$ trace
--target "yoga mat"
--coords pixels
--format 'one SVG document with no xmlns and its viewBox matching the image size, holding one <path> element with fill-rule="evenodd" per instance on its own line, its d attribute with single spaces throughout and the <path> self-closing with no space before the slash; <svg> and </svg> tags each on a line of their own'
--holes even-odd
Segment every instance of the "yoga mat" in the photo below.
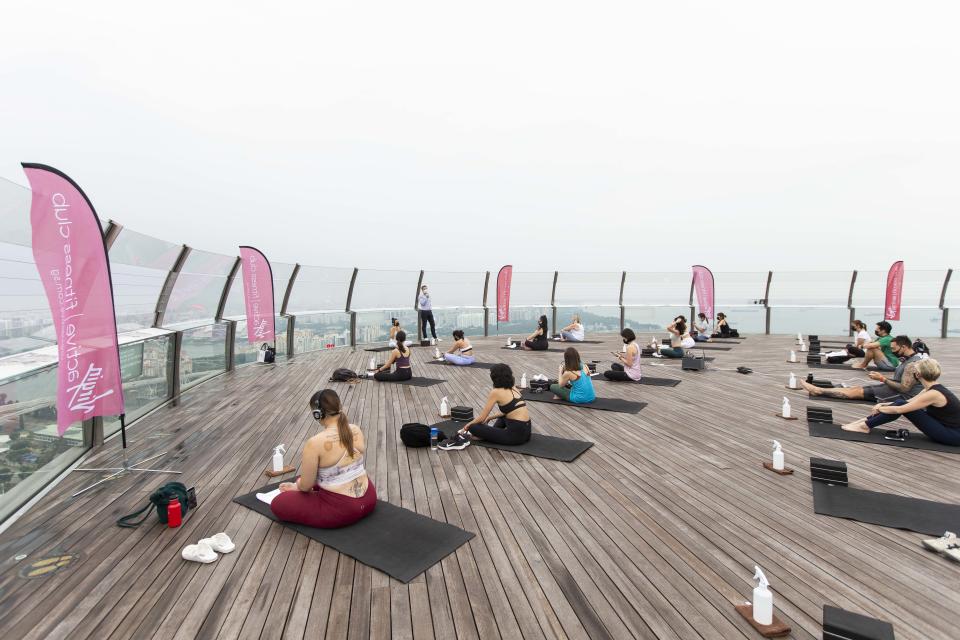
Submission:
<svg viewBox="0 0 960 640">
<path fill-rule="evenodd" d="M 392 351 L 395 347 L 383 346 L 382 347 L 366 348 L 365 347 L 364 351 L 369 352 L 385 352 Z"/>
<path fill-rule="evenodd" d="M 853 369 L 850 364 L 838 363 L 839 364 L 823 363 L 814 363 L 806 362 L 807 366 L 811 368 L 819 368 L 840 369 L 844 369 L 854 371 L 864 371 L 861 369 Z M 804 364 L 801 362 L 797 364 Z M 872 368 L 867 370 L 873 370 Z"/>
<path fill-rule="evenodd" d="M 723 351 L 728 351 L 732 350 L 732 347 L 727 347 L 713 346 L 708 343 L 701 343 L 694 347 L 687 350 L 690 351 L 708 350 Z M 699 346 L 702 344 L 704 346 Z"/>
<path fill-rule="evenodd" d="M 951 446 L 935 442 L 922 433 L 914 430 L 910 430 L 910 435 L 905 442 L 884 439 L 885 430 L 895 428 L 893 423 L 875 428 L 869 433 L 852 432 L 841 429 L 838 424 L 829 424 L 808 422 L 809 436 L 875 444 L 895 446 L 956 454 L 960 454 L 960 446 Z"/>
<path fill-rule="evenodd" d="M 528 390 L 522 390 L 522 397 L 528 401 L 550 403 L 577 408 L 601 410 L 623 413 L 635 414 L 642 410 L 648 403 L 621 399 L 617 398 L 607 398 L 597 397 L 594 402 L 587 404 L 578 404 L 554 399 L 553 393 L 549 391 L 545 391 L 541 393 L 533 393 Z"/>
<path fill-rule="evenodd" d="M 474 537 L 472 533 L 378 499 L 374 512 L 353 525 L 337 529 L 319 529 L 291 523 L 281 524 L 405 583 L 409 582 Z M 280 485 L 275 483 L 251 493 L 233 498 L 235 502 L 278 523 L 269 506 L 256 498 L 256 493 L 271 491 Z"/>
<path fill-rule="evenodd" d="M 574 341 L 570 340 L 564 341 L 553 339 L 548 340 L 551 344 L 568 345 L 574 346 L 578 344 L 602 344 L 605 342 L 597 340 L 592 340 Z"/>
<path fill-rule="evenodd" d="M 498 363 L 481 362 L 477 361 L 469 365 L 455 365 L 435 360 L 430 360 L 425 364 L 430 364 L 449 367 L 452 368 L 473 368 L 489 370 Z"/>
<path fill-rule="evenodd" d="M 629 381 L 629 383 L 636 384 L 654 386 L 674 387 L 680 384 L 681 380 L 677 379 L 668 378 L 642 377 L 640 381 Z M 628 381 L 609 380 L 601 375 L 591 377 L 594 382 L 609 382 L 614 383 L 621 382 L 626 384 Z"/>
<path fill-rule="evenodd" d="M 812 482 L 815 513 L 893 528 L 904 529 L 927 535 L 940 536 L 946 531 L 955 531 L 960 525 L 960 505 L 942 503 L 838 485 L 831 485 L 821 482 Z"/>
<path fill-rule="evenodd" d="M 818 395 L 814 396 L 809 396 L 809 400 L 821 401 L 819 400 L 828 401 L 874 405 L 880 402 L 885 402 L 882 400 L 870 400 L 860 399 L 838 398 L 825 395 Z M 800 391 L 804 391 L 801 387 Z"/>
<path fill-rule="evenodd" d="M 584 452 L 593 446 L 594 442 L 567 439 L 535 433 L 532 433 L 529 441 L 521 445 L 505 445 L 479 440 L 473 440 L 470 446 L 479 446 L 513 452 L 520 454 L 566 462 L 571 462 Z M 464 422 L 446 421 L 432 426 L 439 428 L 448 439 L 457 431 L 461 428 Z"/>
<path fill-rule="evenodd" d="M 643 359 L 651 359 L 659 361 L 668 362 L 674 362 L 681 363 L 683 358 L 669 358 L 665 357 L 659 358 L 655 358 L 651 355 L 640 354 Z M 704 358 L 700 358 L 706 361 L 714 361 L 716 357 L 706 357 Z"/>
<path fill-rule="evenodd" d="M 408 380 L 400 381 L 377 381 L 373 378 L 369 377 L 361 377 L 360 380 L 379 382 L 385 384 L 399 384 L 420 387 L 429 387 L 447 382 L 445 380 L 420 377 L 414 377 Z"/>
</svg>

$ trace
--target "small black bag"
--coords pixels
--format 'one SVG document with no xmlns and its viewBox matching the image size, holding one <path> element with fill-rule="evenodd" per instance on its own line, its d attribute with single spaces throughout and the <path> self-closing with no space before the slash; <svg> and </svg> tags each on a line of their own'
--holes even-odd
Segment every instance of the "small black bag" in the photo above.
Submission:
<svg viewBox="0 0 960 640">
<path fill-rule="evenodd" d="M 430 437 L 431 427 L 420 423 L 408 423 L 401 426 L 400 433 L 401 440 L 406 447 L 419 448 L 430 446 Z M 439 441 L 444 439 L 442 431 L 438 436 Z"/>
<path fill-rule="evenodd" d="M 264 353 L 262 353 L 262 362 L 267 363 L 275 363 L 275 349 L 267 343 L 263 343 L 260 348 L 260 351 Z"/>
<path fill-rule="evenodd" d="M 338 368 L 333 373 L 329 379 L 329 381 L 338 382 L 349 382 L 358 379 L 359 377 L 357 373 L 349 369 L 343 368 Z"/>
<path fill-rule="evenodd" d="M 549 390 L 550 384 L 550 380 L 531 380 L 529 384 L 530 391 L 534 393 L 541 393 L 545 391 Z"/>
<path fill-rule="evenodd" d="M 149 504 L 135 512 L 119 518 L 116 522 L 118 526 L 126 528 L 134 528 L 140 525 L 149 517 L 151 508 L 156 507 L 158 517 L 161 523 L 165 525 L 168 523 L 167 512 L 169 502 L 173 499 L 179 499 L 182 517 L 185 517 L 191 505 L 191 501 L 186 486 L 178 482 L 170 482 L 163 485 L 149 496 Z M 134 519 L 142 515 L 138 521 Z"/>
</svg>

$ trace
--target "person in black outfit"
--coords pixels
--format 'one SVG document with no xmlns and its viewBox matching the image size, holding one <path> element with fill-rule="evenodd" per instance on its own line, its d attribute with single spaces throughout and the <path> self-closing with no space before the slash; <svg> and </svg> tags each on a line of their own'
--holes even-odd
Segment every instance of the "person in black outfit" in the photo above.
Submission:
<svg viewBox="0 0 960 640">
<path fill-rule="evenodd" d="M 427 325 L 429 324 L 431 336 L 434 340 L 438 340 L 435 328 L 435 322 L 432 310 L 432 302 L 429 294 L 427 285 L 422 285 L 420 294 L 418 297 L 418 308 L 420 316 L 421 328 L 421 333 L 425 339 L 427 336 Z"/>
<path fill-rule="evenodd" d="M 505 445 L 517 445 L 529 442 L 531 435 L 531 422 L 528 410 L 520 392 L 515 386 L 515 381 L 512 371 L 508 365 L 500 363 L 492 367 L 490 373 L 493 389 L 489 392 L 487 401 L 480 415 L 468 423 L 451 439 L 441 444 L 440 448 L 446 450 L 460 450 L 469 445 L 471 437 Z M 500 415 L 491 417 L 490 413 L 496 403 L 500 411 Z M 486 424 L 492 419 L 496 419 L 493 425 Z"/>
<path fill-rule="evenodd" d="M 548 323 L 546 315 L 541 315 L 538 321 L 537 329 L 526 339 L 522 345 L 523 350 L 547 350 L 549 346 L 548 338 L 549 336 Z"/>
</svg>

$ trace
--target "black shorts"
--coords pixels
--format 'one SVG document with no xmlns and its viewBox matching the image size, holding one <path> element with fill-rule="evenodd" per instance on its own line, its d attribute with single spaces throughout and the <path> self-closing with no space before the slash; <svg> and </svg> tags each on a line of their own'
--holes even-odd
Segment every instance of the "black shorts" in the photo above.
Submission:
<svg viewBox="0 0 960 640">
<path fill-rule="evenodd" d="M 898 394 L 890 389 L 887 385 L 880 384 L 878 385 L 871 385 L 863 388 L 863 396 L 865 400 L 881 402 L 892 402 L 902 397 Z"/>
</svg>

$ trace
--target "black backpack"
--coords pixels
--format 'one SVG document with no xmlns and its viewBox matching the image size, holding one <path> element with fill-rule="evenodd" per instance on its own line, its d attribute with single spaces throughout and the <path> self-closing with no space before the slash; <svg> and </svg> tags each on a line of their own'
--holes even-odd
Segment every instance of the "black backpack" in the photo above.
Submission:
<svg viewBox="0 0 960 640">
<path fill-rule="evenodd" d="M 263 363 L 275 363 L 275 349 L 267 343 L 263 343 L 260 348 L 260 350 L 265 352 Z"/>
<path fill-rule="evenodd" d="M 168 504 L 172 499 L 176 499 L 180 502 L 182 518 L 185 518 L 190 506 L 188 491 L 184 484 L 177 482 L 170 482 L 163 485 L 150 495 L 148 504 L 140 510 L 119 518 L 116 522 L 118 526 L 128 528 L 135 528 L 144 522 L 149 517 L 151 509 L 156 508 L 158 517 L 161 523 L 166 525 L 168 521 L 167 514 Z M 142 515 L 138 521 L 134 519 Z"/>
<path fill-rule="evenodd" d="M 431 427 L 420 423 L 409 423 L 402 425 L 400 431 L 400 436 L 401 440 L 405 446 L 414 448 L 430 446 L 430 435 Z M 444 440 L 443 432 L 438 433 L 438 440 Z"/>
<path fill-rule="evenodd" d="M 329 380 L 336 382 L 350 382 L 359 379 L 359 377 L 357 373 L 349 369 L 343 368 L 339 368 L 334 371 Z"/>
</svg>

